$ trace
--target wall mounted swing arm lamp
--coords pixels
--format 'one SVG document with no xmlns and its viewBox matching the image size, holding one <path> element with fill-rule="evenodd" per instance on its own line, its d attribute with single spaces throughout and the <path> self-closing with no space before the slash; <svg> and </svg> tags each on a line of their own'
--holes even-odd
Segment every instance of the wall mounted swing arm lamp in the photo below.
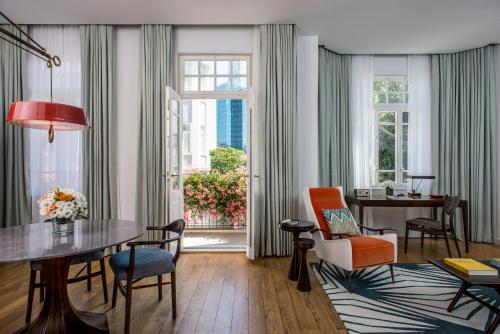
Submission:
<svg viewBox="0 0 500 334">
<path fill-rule="evenodd" d="M 48 130 L 48 139 L 51 144 L 54 139 L 54 131 L 82 131 L 90 128 L 84 110 L 79 107 L 53 102 L 52 85 L 52 71 L 54 66 L 58 68 L 61 64 L 61 60 L 58 56 L 49 54 L 46 49 L 38 43 L 2 12 L 0 10 L 0 15 L 20 34 L 18 35 L 0 26 L 0 39 L 9 43 L 32 55 L 33 55 L 45 61 L 50 71 L 50 102 L 44 101 L 18 101 L 11 104 L 7 117 L 7 122 L 14 125 L 29 128 Z"/>
</svg>

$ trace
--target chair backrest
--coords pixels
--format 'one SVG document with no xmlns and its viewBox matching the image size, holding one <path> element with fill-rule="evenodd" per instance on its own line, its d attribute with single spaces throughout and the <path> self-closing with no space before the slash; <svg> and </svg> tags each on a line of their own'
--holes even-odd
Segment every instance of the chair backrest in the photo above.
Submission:
<svg viewBox="0 0 500 334">
<path fill-rule="evenodd" d="M 329 226 L 321 210 L 326 209 L 341 209 L 347 207 L 343 193 L 343 189 L 340 185 L 339 187 L 323 188 L 306 188 L 304 191 L 304 197 L 306 208 L 308 212 L 308 218 L 314 222 L 318 227 L 329 232 Z M 331 235 L 323 232 L 323 239 L 329 240 L 333 239 Z"/>
<path fill-rule="evenodd" d="M 460 196 L 450 196 L 446 195 L 443 207 L 442 215 L 443 229 L 446 220 L 446 216 L 450 217 L 449 218 L 449 223 L 451 228 L 454 228 L 454 219 L 456 208 L 457 208 L 459 204 L 461 199 Z"/>
<path fill-rule="evenodd" d="M 172 222 L 167 225 L 164 231 L 164 234 L 167 230 L 169 232 L 173 232 L 180 236 L 182 236 L 185 229 L 185 222 L 183 219 L 179 219 Z M 180 255 L 181 247 L 181 240 L 180 238 L 177 242 L 176 251 L 173 258 L 173 262 L 176 263 Z M 163 235 L 163 239 L 167 238 Z"/>
</svg>

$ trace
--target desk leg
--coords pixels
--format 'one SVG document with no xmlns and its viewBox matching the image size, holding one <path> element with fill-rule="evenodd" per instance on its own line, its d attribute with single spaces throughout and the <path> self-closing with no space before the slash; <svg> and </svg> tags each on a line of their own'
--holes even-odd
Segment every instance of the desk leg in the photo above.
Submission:
<svg viewBox="0 0 500 334">
<path fill-rule="evenodd" d="M 465 245 L 465 250 L 467 254 L 469 252 L 469 248 L 470 232 L 468 221 L 468 203 L 466 202 L 462 207 L 462 220 L 464 237 Z"/>
<path fill-rule="evenodd" d="M 359 207 L 359 224 L 361 224 L 360 230 L 361 234 L 363 234 L 364 218 L 364 209 L 362 204 L 360 204 Z"/>
</svg>

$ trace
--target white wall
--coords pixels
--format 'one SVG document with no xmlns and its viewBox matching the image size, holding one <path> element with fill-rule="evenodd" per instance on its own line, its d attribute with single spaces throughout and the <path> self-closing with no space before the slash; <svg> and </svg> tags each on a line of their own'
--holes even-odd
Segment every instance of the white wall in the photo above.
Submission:
<svg viewBox="0 0 500 334">
<path fill-rule="evenodd" d="M 297 141 L 297 158 L 299 201 L 299 218 L 303 219 L 307 219 L 302 193 L 304 188 L 317 186 L 319 182 L 319 165 L 318 122 L 318 36 L 298 36 L 297 41 L 297 131 L 296 139 Z"/>
<path fill-rule="evenodd" d="M 137 142 L 139 115 L 139 58 L 140 26 L 117 26 L 116 32 L 116 96 L 118 119 L 118 193 L 118 217 L 122 219 L 135 220 L 136 171 L 137 161 Z"/>
</svg>

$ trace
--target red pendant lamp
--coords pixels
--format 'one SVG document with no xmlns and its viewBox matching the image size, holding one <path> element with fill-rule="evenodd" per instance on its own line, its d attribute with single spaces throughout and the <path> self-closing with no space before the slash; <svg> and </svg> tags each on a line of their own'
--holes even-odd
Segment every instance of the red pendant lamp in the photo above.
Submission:
<svg viewBox="0 0 500 334">
<path fill-rule="evenodd" d="M 29 128 L 49 130 L 49 142 L 53 143 L 54 135 L 54 131 L 82 131 L 90 128 L 88 124 L 86 116 L 82 108 L 69 105 L 51 102 L 35 101 L 18 101 L 11 104 L 7 118 L 7 122 L 16 125 Z"/>
<path fill-rule="evenodd" d="M 64 104 L 52 102 L 52 72 L 53 66 L 61 66 L 61 61 L 59 57 L 50 55 L 46 50 L 3 13 L 0 10 L 0 15 L 4 18 L 19 32 L 19 36 L 6 29 L 0 26 L 0 38 L 5 41 L 47 62 L 47 66 L 50 71 L 50 102 L 34 101 L 18 101 L 11 104 L 7 118 L 7 122 L 11 124 L 29 128 L 42 129 L 48 130 L 48 139 L 51 144 L 54 138 L 54 131 L 82 131 L 90 128 L 84 111 L 82 108 Z M 24 40 L 20 36 L 25 36 Z"/>
</svg>

